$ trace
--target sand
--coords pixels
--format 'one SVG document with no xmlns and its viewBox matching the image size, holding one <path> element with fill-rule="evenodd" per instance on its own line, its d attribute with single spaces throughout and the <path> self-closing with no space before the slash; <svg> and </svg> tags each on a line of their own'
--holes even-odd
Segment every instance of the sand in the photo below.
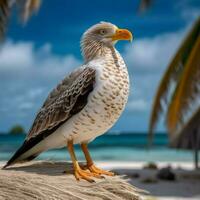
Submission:
<svg viewBox="0 0 200 200">
<path fill-rule="evenodd" d="M 24 166 L 17 166 L 6 171 L 0 170 L 0 191 L 7 192 L 8 195 L 15 194 L 14 198 L 9 198 L 12 199 L 17 199 L 20 192 L 27 197 L 24 199 L 33 199 L 38 196 L 42 199 L 85 199 L 89 200 L 92 199 L 138 199 L 137 190 L 135 186 L 143 190 L 149 191 L 150 195 L 145 195 L 142 193 L 141 197 L 146 200 L 200 200 L 200 171 L 193 170 L 193 163 L 175 162 L 171 163 L 165 162 L 161 162 L 157 164 L 158 168 L 166 167 L 170 164 L 177 177 L 175 181 L 159 180 L 156 175 L 159 170 L 147 169 L 143 169 L 145 162 L 96 162 L 97 165 L 102 168 L 112 170 L 120 175 L 125 175 L 132 187 L 122 178 L 118 176 L 113 178 L 108 177 L 102 180 L 95 179 L 96 183 L 92 184 L 85 181 L 76 182 L 72 174 L 72 170 L 69 171 L 69 174 L 62 174 L 62 172 L 66 166 L 71 169 L 71 165 L 63 162 L 56 163 L 52 162 L 32 162 Z M 2 199 L 2 192 L 0 192 L 0 199 Z M 3 199 L 9 199 L 5 197 Z"/>
<path fill-rule="evenodd" d="M 24 200 L 35 199 L 78 200 L 120 200 L 124 199 L 129 200 L 137 200 L 142 199 L 138 193 L 139 192 L 143 192 L 129 184 L 124 178 L 118 176 L 112 177 L 107 177 L 103 179 L 95 179 L 95 183 L 90 183 L 84 180 L 77 182 L 72 174 L 72 167 L 70 163 L 62 162 L 45 162 L 35 161 L 24 164 L 14 166 L 5 170 L 0 170 L 0 200 Z M 62 172 L 67 168 L 67 174 Z"/>
<path fill-rule="evenodd" d="M 171 165 L 172 169 L 176 176 L 176 181 L 171 181 L 161 180 L 157 178 L 156 173 L 157 175 L 158 170 L 148 169 L 143 168 L 146 163 L 142 162 L 113 162 L 108 164 L 104 163 L 99 163 L 99 166 L 107 166 L 107 169 L 112 169 L 119 174 L 126 174 L 129 179 L 130 177 L 130 183 L 139 188 L 149 191 L 151 198 L 149 196 L 145 199 L 152 200 L 200 200 L 200 170 L 196 171 L 194 167 L 193 163 L 185 162 L 161 162 L 157 163 L 158 169 Z"/>
</svg>

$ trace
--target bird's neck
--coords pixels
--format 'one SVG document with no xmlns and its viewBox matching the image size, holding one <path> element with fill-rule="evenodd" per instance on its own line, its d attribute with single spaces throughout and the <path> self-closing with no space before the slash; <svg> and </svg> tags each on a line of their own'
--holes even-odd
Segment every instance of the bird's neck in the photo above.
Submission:
<svg viewBox="0 0 200 200">
<path fill-rule="evenodd" d="M 84 58 L 85 62 L 86 63 L 87 63 L 92 60 L 100 58 L 105 58 L 109 55 L 115 56 L 116 51 L 113 45 L 107 45 L 103 43 L 95 41 L 88 41 L 90 42 L 84 41 L 84 43 L 82 45 L 82 54 Z"/>
</svg>

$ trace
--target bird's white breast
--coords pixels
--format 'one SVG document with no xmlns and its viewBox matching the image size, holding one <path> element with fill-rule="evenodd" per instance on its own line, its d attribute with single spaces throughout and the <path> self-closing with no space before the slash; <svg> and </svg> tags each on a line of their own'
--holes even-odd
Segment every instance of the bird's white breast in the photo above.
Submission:
<svg viewBox="0 0 200 200">
<path fill-rule="evenodd" d="M 81 112 L 77 114 L 60 127 L 59 130 L 67 140 L 69 139 L 73 139 L 74 143 L 78 143 L 90 141 L 96 137 L 106 132 L 116 121 L 119 117 L 123 110 L 127 101 L 129 92 L 129 79 L 127 69 L 123 60 L 116 50 L 117 62 L 112 57 L 104 59 L 99 58 L 99 59 L 92 61 L 88 63 L 89 67 L 95 68 L 96 72 L 96 81 L 94 89 L 91 93 L 88 98 L 88 103 Z"/>
</svg>

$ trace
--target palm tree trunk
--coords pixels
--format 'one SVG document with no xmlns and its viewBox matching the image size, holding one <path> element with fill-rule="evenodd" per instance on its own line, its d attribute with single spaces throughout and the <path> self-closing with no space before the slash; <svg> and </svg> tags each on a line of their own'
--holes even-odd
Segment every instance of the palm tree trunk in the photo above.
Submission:
<svg viewBox="0 0 200 200">
<path fill-rule="evenodd" d="M 198 133 L 198 129 L 195 129 L 194 131 L 194 135 L 193 139 L 194 145 L 193 144 L 194 148 L 194 161 L 196 171 L 198 168 L 199 170 L 198 161 L 198 147 L 199 137 L 200 137 Z"/>
<path fill-rule="evenodd" d="M 199 169 L 198 164 L 198 148 L 195 148 L 194 153 L 195 167 L 195 169 Z"/>
</svg>

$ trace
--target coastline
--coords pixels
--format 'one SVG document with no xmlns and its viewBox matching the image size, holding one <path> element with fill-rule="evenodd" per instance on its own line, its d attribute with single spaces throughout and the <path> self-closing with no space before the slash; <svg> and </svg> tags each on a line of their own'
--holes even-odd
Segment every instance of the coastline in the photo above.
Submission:
<svg viewBox="0 0 200 200">
<path fill-rule="evenodd" d="M 108 170 L 123 168 L 124 169 L 140 169 L 144 167 L 148 162 L 142 161 L 144 162 L 138 161 L 96 161 L 95 163 L 100 167 L 101 167 Z M 159 169 L 160 168 L 165 167 L 170 165 L 173 168 L 182 168 L 186 170 L 193 170 L 194 168 L 194 164 L 191 162 L 177 162 L 171 161 L 173 162 L 168 161 L 162 162 L 164 161 L 158 161 L 160 162 L 155 162 Z M 0 161 L 0 167 L 2 167 L 6 162 L 7 161 Z M 66 160 L 62 160 L 60 161 L 55 161 L 58 162 L 66 162 Z M 43 161 L 41 160 L 36 160 L 39 161 Z M 48 160 L 48 161 L 52 162 L 49 160 Z"/>
<path fill-rule="evenodd" d="M 124 168 L 125 169 L 140 169 L 144 167 L 148 162 L 126 161 L 97 161 L 96 164 L 101 167 L 109 170 L 114 169 Z M 195 165 L 191 162 L 177 162 L 171 161 L 173 162 L 168 161 L 164 162 L 162 161 L 158 161 L 160 162 L 155 162 L 159 169 L 160 168 L 165 167 L 170 165 L 173 168 L 183 168 L 189 170 L 193 170 L 194 166 Z"/>
</svg>

